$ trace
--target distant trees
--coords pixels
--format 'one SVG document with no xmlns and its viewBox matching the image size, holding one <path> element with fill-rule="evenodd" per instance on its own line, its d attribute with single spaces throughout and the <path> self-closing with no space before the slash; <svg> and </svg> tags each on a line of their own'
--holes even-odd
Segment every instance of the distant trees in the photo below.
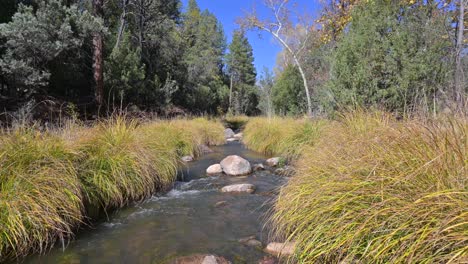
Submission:
<svg viewBox="0 0 468 264">
<path fill-rule="evenodd" d="M 292 57 L 293 61 L 301 75 L 307 103 L 307 113 L 312 116 L 312 110 L 311 87 L 309 87 L 302 56 L 306 53 L 305 48 L 306 47 L 310 37 L 312 36 L 311 31 L 312 28 L 308 20 L 304 20 L 297 16 L 295 20 L 298 20 L 303 23 L 294 23 L 290 15 L 292 12 L 288 7 L 289 0 L 264 0 L 264 4 L 271 12 L 272 19 L 263 20 L 256 14 L 255 10 L 239 21 L 239 22 L 244 28 L 251 29 L 258 29 L 267 32 L 273 36 Z"/>
<path fill-rule="evenodd" d="M 235 114 L 255 114 L 257 110 L 258 100 L 257 90 L 255 86 L 257 74 L 253 63 L 254 61 L 253 50 L 243 31 L 239 30 L 234 32 L 232 41 L 229 46 L 229 52 L 226 57 L 227 70 L 230 80 L 230 109 L 234 111 Z"/>
<path fill-rule="evenodd" d="M 276 113 L 282 115 L 299 115 L 305 113 L 304 109 L 307 109 L 307 101 L 305 95 L 304 88 L 301 75 L 298 69 L 295 65 L 288 65 L 277 79 L 273 87 L 272 94 L 272 99 L 275 110 Z"/>
</svg>

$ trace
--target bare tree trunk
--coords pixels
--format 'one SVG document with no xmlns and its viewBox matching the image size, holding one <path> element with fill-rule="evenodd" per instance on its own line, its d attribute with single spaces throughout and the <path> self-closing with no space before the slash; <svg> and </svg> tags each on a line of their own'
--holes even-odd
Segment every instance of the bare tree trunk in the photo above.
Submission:
<svg viewBox="0 0 468 264">
<path fill-rule="evenodd" d="M 118 32 L 118 34 L 115 46 L 114 45 L 114 49 L 118 48 L 120 44 L 125 27 L 126 21 L 127 10 L 127 6 L 129 2 L 129 0 L 122 0 L 122 9 L 123 7 L 122 13 L 120 19 L 120 24 Z"/>
<path fill-rule="evenodd" d="M 93 48 L 94 46 L 93 60 L 94 78 L 96 87 L 95 88 L 95 100 L 99 108 L 102 106 L 103 100 L 104 89 L 103 68 L 104 61 L 103 58 L 103 37 L 101 33 L 95 33 L 93 37 Z M 94 15 L 99 18 L 103 18 L 103 0 L 93 0 L 93 7 Z"/>
<path fill-rule="evenodd" d="M 229 101 L 229 106 L 228 111 L 229 113 L 232 109 L 232 101 L 233 85 L 233 78 L 231 73 L 230 80 L 230 86 Z"/>
<path fill-rule="evenodd" d="M 456 54 L 456 61 L 455 84 L 455 100 L 459 108 L 463 107 L 464 80 L 464 76 L 462 64 L 462 56 L 464 41 L 464 26 L 465 0 L 460 0 L 459 12 L 458 27 L 457 31 Z"/>
</svg>

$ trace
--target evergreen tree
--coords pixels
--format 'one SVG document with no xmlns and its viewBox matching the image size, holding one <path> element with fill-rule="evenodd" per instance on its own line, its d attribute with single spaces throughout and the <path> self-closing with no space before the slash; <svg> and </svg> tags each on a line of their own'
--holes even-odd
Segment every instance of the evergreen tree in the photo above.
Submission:
<svg viewBox="0 0 468 264">
<path fill-rule="evenodd" d="M 273 103 L 276 113 L 283 115 L 297 115 L 306 112 L 307 108 L 307 104 L 305 94 L 302 78 L 299 71 L 296 67 L 292 65 L 288 65 L 278 78 L 274 86 L 272 95 L 273 99 Z"/>
<path fill-rule="evenodd" d="M 189 8 L 184 19 L 184 38 L 188 46 L 184 58 L 188 73 L 186 86 L 188 105 L 201 112 L 208 112 L 213 113 L 217 111 L 217 107 L 223 100 L 227 93 L 225 91 L 227 88 L 224 83 L 223 70 L 223 62 L 224 52 L 226 48 L 226 42 L 222 26 L 214 15 L 206 10 L 201 13 L 196 1 L 192 0 L 189 3 Z"/>
<path fill-rule="evenodd" d="M 253 49 L 244 34 L 244 32 L 238 30 L 234 32 L 232 41 L 229 47 L 229 53 L 226 57 L 227 68 L 227 72 L 230 78 L 231 86 L 231 101 L 230 108 L 234 110 L 236 114 L 253 114 L 257 112 L 258 98 L 257 90 L 255 89 L 256 75 L 256 71 L 254 65 Z"/>
<path fill-rule="evenodd" d="M 422 106 L 432 109 L 434 98 L 438 97 L 439 90 L 445 86 L 448 73 L 448 59 L 450 44 L 446 34 L 447 27 L 445 17 L 441 10 L 435 8 L 436 3 L 421 4 L 417 6 L 410 6 L 404 3 L 397 3 L 381 0 L 362 4 L 355 8 L 349 30 L 338 43 L 337 48 L 332 60 L 332 70 L 330 86 L 335 102 L 335 106 L 342 107 L 349 105 L 358 105 L 364 107 L 375 106 L 403 112 Z"/>
</svg>

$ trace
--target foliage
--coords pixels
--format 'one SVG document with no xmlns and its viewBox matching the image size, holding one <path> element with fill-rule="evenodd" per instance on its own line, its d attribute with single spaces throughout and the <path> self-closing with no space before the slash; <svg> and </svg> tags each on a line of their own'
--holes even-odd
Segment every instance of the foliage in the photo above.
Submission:
<svg viewBox="0 0 468 264">
<path fill-rule="evenodd" d="M 273 73 L 269 72 L 271 71 L 266 67 L 265 66 L 261 77 L 260 78 L 258 85 L 257 84 L 259 91 L 259 102 L 258 107 L 261 112 L 265 115 L 269 117 L 270 117 L 274 114 L 273 97 L 273 89 L 275 82 L 273 74 Z"/>
<path fill-rule="evenodd" d="M 444 14 L 429 4 L 413 8 L 403 4 L 396 4 L 386 1 L 375 1 L 360 5 L 354 9 L 353 18 L 349 31 L 337 45 L 337 49 L 333 56 L 331 78 L 329 86 L 334 97 L 334 107 L 341 107 L 356 105 L 365 107 L 374 106 L 383 107 L 391 111 L 406 112 L 420 106 L 427 110 L 435 108 L 434 99 L 440 97 L 439 91 L 446 83 L 448 75 L 449 61 L 447 50 L 450 46 L 445 29 Z"/>
<path fill-rule="evenodd" d="M 298 115 L 306 112 L 307 105 L 305 97 L 304 87 L 302 79 L 298 70 L 296 66 L 289 65 L 281 74 L 276 81 L 273 87 L 272 96 L 273 103 L 275 110 L 275 112 L 281 115 Z"/>
<path fill-rule="evenodd" d="M 254 60 L 252 47 L 245 36 L 244 32 L 239 30 L 234 32 L 232 41 L 229 46 L 229 52 L 226 56 L 227 70 L 232 82 L 233 96 L 232 100 L 234 109 L 236 115 L 245 114 L 255 114 L 257 105 L 258 105 L 257 92 L 254 86 L 256 79 L 256 71 L 253 62 Z"/>
<path fill-rule="evenodd" d="M 270 220 L 277 236 L 297 242 L 295 260 L 300 263 L 347 262 L 370 263 L 460 263 L 466 258 L 467 248 L 466 240 L 468 197 L 466 182 L 468 126 L 464 118 L 446 118 L 396 121 L 392 116 L 380 112 L 368 113 L 360 111 L 342 115 L 338 122 L 331 122 L 322 128 L 320 138 L 304 149 L 297 163 L 297 175 L 282 189 L 274 207 Z"/>
<path fill-rule="evenodd" d="M 19 5 L 18 11 L 13 17 L 11 23 L 0 24 L 0 38 L 8 39 L 4 45 L 6 50 L 4 55 L 0 59 L 0 69 L 7 79 L 12 81 L 16 88 L 26 89 L 27 95 L 33 92 L 39 87 L 48 85 L 51 74 L 51 65 L 55 62 L 59 61 L 64 64 L 63 58 L 66 56 L 72 56 L 79 53 L 78 49 L 82 47 L 84 39 L 93 31 L 102 29 L 99 22 L 86 12 L 81 13 L 76 6 L 67 7 L 61 0 L 50 0 L 39 3 L 37 10 L 34 11 L 32 6 Z"/>
</svg>

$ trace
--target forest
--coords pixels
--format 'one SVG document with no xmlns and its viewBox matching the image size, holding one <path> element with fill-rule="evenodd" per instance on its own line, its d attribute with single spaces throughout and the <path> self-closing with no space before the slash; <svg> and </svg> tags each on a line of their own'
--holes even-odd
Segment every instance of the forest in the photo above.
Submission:
<svg viewBox="0 0 468 264">
<path fill-rule="evenodd" d="M 468 29 L 467 0 L 256 0 L 234 1 L 243 10 L 230 10 L 227 2 L 198 0 L 0 0 L 0 263 L 165 263 L 169 264 L 396 263 L 466 263 L 468 256 L 468 41 L 465 36 Z M 278 49 L 267 56 L 275 62 L 259 70 L 259 40 Z M 226 23 L 227 13 L 241 14 L 234 20 Z"/>
<path fill-rule="evenodd" d="M 193 115 L 222 115 L 227 113 L 253 115 L 263 114 L 272 115 L 330 114 L 337 110 L 352 107 L 373 107 L 403 114 L 421 110 L 426 112 L 457 111 L 465 109 L 467 85 L 464 71 L 467 67 L 464 10 L 459 3 L 448 1 L 377 1 L 369 3 L 347 0 L 327 2 L 315 20 L 308 14 L 298 14 L 292 5 L 281 7 L 281 1 L 266 1 L 265 5 L 270 9 L 273 17 L 262 20 L 251 10 L 237 20 L 239 27 L 233 34 L 232 43 L 227 43 L 223 26 L 213 13 L 199 8 L 196 1 L 190 1 L 185 9 L 179 0 L 75 1 L 62 1 L 4 0 L 2 4 L 0 19 L 0 69 L 2 120 L 6 123 L 25 109 L 34 108 L 35 118 L 50 120 L 72 112 L 87 120 L 123 109 L 143 113 L 156 113 L 162 116 Z M 264 32 L 277 40 L 283 51 L 277 55 L 277 62 L 273 72 L 267 68 L 262 72 L 256 72 L 252 48 L 245 33 L 250 30 Z"/>
</svg>

